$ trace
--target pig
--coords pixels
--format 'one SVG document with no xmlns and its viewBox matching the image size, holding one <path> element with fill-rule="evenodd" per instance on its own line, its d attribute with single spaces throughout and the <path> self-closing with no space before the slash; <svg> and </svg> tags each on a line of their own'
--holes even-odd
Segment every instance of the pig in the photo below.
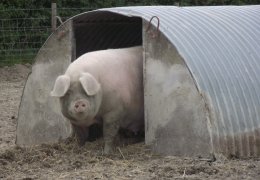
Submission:
<svg viewBox="0 0 260 180">
<path fill-rule="evenodd" d="M 118 133 L 120 128 L 128 130 L 132 132 L 137 133 L 144 128 L 144 108 L 143 85 L 143 51 L 141 46 L 127 48 L 102 50 L 90 52 L 84 54 L 71 63 L 64 74 L 57 77 L 53 89 L 50 94 L 52 96 L 60 99 L 61 109 L 62 114 L 69 120 L 75 133 L 80 140 L 84 142 L 88 135 L 88 130 L 90 126 L 96 123 L 102 123 L 103 128 L 104 148 L 104 154 L 110 154 L 114 148 L 114 141 Z"/>
</svg>

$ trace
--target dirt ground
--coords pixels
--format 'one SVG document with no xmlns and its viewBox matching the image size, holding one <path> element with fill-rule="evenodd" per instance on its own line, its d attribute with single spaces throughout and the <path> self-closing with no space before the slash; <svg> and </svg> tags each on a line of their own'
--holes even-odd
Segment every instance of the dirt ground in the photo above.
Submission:
<svg viewBox="0 0 260 180">
<path fill-rule="evenodd" d="M 45 144 L 37 146 L 25 148 L 17 147 L 15 143 L 17 116 L 20 99 L 27 75 L 30 70 L 30 65 L 14 65 L 16 66 L 0 68 L 0 179 L 22 179 L 26 180 L 35 179 L 132 179 L 226 179 L 251 179 L 253 180 L 260 179 L 260 159 L 242 159 L 244 160 L 220 158 L 215 161 L 209 159 L 195 158 L 183 158 L 172 156 L 161 156 L 153 154 L 148 147 L 141 143 L 118 148 L 113 155 L 108 156 L 102 155 L 102 139 L 94 142 L 90 142 L 81 148 L 73 142 L 63 142 L 51 144 Z"/>
</svg>

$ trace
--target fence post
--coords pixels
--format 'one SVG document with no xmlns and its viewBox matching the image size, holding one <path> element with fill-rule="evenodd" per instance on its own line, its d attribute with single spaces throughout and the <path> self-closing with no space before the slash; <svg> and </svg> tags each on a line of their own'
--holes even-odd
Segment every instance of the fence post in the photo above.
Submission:
<svg viewBox="0 0 260 180">
<path fill-rule="evenodd" d="M 52 31 L 53 33 L 56 29 L 57 23 L 56 18 L 57 10 L 57 6 L 55 2 L 53 0 L 51 5 L 52 13 Z"/>
</svg>

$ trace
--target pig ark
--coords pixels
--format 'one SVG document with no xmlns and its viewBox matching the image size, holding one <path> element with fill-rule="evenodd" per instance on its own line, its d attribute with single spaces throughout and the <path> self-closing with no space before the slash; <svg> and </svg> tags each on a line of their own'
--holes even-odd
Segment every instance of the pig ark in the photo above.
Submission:
<svg viewBox="0 0 260 180">
<path fill-rule="evenodd" d="M 86 137 L 87 139 L 89 126 L 95 123 L 103 123 L 104 153 L 108 154 L 112 152 L 114 145 L 114 141 L 120 128 L 126 129 L 135 133 L 136 133 L 144 128 L 143 82 L 143 68 L 142 47 L 139 46 L 127 48 L 102 50 L 87 53 L 81 56 L 69 65 L 64 75 L 57 77 L 51 96 L 60 98 L 61 108 L 62 113 L 71 123 L 73 131 L 79 140 L 79 142 L 84 144 Z"/>
</svg>

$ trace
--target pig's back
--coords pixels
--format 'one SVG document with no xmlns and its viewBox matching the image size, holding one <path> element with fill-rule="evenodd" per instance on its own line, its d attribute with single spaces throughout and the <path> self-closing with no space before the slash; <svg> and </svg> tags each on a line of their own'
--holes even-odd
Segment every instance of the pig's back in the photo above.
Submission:
<svg viewBox="0 0 260 180">
<path fill-rule="evenodd" d="M 100 77 L 105 76 L 116 80 L 118 76 L 135 71 L 142 66 L 142 46 L 137 46 L 135 47 L 119 49 L 112 49 L 96 51 L 91 52 L 84 54 L 70 64 L 65 74 L 67 74 L 71 77 L 78 78 L 82 72 L 89 72 L 94 76 L 99 78 Z"/>
</svg>

